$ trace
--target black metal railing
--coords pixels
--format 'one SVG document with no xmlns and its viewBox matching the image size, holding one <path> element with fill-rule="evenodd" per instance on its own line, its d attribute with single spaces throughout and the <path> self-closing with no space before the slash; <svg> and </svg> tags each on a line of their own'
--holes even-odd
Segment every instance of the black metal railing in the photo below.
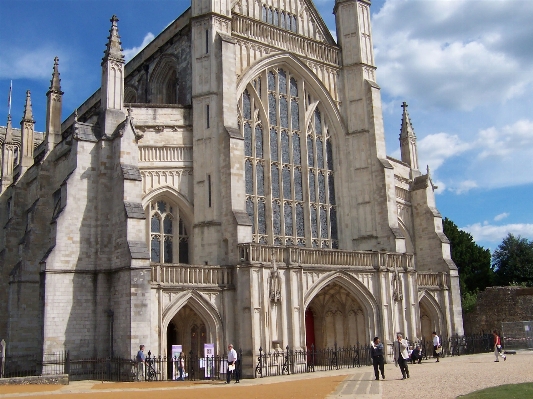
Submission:
<svg viewBox="0 0 533 399">
<path fill-rule="evenodd" d="M 152 355 L 150 351 L 144 362 L 138 362 L 134 359 L 107 357 L 109 358 L 95 358 L 71 359 L 69 351 L 45 355 L 41 361 L 34 358 L 21 358 L 5 357 L 3 378 L 45 375 L 69 374 L 69 380 L 94 380 L 122 382 L 139 380 L 146 381 L 155 381 L 176 380 L 180 377 L 179 366 L 181 361 L 178 357 L 172 358 Z M 183 358 L 184 369 L 181 374 L 184 380 L 194 381 L 199 380 L 225 380 L 227 371 L 227 354 L 208 357 L 200 357 L 191 352 Z M 242 349 L 238 353 L 238 360 L 236 366 L 236 372 L 242 375 Z"/>
<path fill-rule="evenodd" d="M 256 378 L 280 375 L 286 375 L 328 370 L 360 367 L 366 365 L 371 365 L 372 361 L 370 352 L 371 346 L 358 344 L 353 346 L 340 348 L 336 345 L 332 348 L 320 349 L 316 350 L 313 344 L 308 350 L 291 350 L 288 346 L 283 350 L 266 353 L 260 347 L 254 374 Z"/>
</svg>

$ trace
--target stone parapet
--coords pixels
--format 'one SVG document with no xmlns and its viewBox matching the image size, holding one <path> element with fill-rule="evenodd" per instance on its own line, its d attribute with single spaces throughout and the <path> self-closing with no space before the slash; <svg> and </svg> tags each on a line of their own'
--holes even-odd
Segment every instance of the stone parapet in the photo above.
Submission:
<svg viewBox="0 0 533 399">
<path fill-rule="evenodd" d="M 241 262 L 252 263 L 270 263 L 274 258 L 276 262 L 282 262 L 286 264 L 313 265 L 336 266 L 355 266 L 381 268 L 402 268 L 406 270 L 414 268 L 414 255 L 412 254 L 369 251 L 350 251 L 327 249 L 317 249 L 293 247 L 270 246 L 251 243 L 239 244 L 240 257 Z"/>
</svg>

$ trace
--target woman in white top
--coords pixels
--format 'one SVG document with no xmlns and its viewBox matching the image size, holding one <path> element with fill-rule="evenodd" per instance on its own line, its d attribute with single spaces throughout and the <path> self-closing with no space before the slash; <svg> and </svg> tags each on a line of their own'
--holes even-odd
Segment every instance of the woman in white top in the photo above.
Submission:
<svg viewBox="0 0 533 399">
<path fill-rule="evenodd" d="M 439 357 L 440 353 L 441 352 L 436 350 L 441 346 L 440 339 L 436 332 L 435 331 L 432 333 L 433 337 L 433 345 L 434 349 L 433 356 L 437 358 L 436 362 L 439 362 Z"/>
</svg>

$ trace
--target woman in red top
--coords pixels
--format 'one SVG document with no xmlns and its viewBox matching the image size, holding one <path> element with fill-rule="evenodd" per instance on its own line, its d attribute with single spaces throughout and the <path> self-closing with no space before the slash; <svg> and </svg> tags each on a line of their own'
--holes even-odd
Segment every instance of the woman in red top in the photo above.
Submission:
<svg viewBox="0 0 533 399">
<path fill-rule="evenodd" d="M 503 357 L 505 362 L 506 358 L 506 357 L 502 352 L 501 341 L 500 337 L 497 332 L 497 330 L 494 330 L 493 333 L 494 349 L 494 353 L 496 358 L 495 362 L 499 362 L 499 356 Z"/>
</svg>

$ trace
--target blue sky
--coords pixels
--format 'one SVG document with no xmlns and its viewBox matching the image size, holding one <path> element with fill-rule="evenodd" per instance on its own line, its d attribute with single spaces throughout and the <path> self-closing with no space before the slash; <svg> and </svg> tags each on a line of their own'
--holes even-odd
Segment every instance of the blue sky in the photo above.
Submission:
<svg viewBox="0 0 533 399">
<path fill-rule="evenodd" d="M 406 101 L 417 137 L 421 170 L 428 164 L 438 187 L 437 205 L 442 214 L 473 235 L 480 245 L 494 249 L 509 232 L 533 239 L 533 112 L 533 0 L 373 0 L 372 5 L 372 24 L 378 83 L 381 87 L 388 154 L 399 159 L 398 139 L 401 119 L 401 102 Z M 100 86 L 100 64 L 113 13 L 120 17 L 119 29 L 125 51 L 129 58 L 190 6 L 189 0 L 0 0 L 0 124 L 5 125 L 9 84 L 13 78 L 12 118 L 17 126 L 22 115 L 26 90 L 31 90 L 37 131 L 44 130 L 46 95 L 50 80 L 54 56 L 59 56 L 64 102 L 64 119 Z M 314 0 L 330 31 L 335 32 L 333 11 L 334 0 Z"/>
</svg>

